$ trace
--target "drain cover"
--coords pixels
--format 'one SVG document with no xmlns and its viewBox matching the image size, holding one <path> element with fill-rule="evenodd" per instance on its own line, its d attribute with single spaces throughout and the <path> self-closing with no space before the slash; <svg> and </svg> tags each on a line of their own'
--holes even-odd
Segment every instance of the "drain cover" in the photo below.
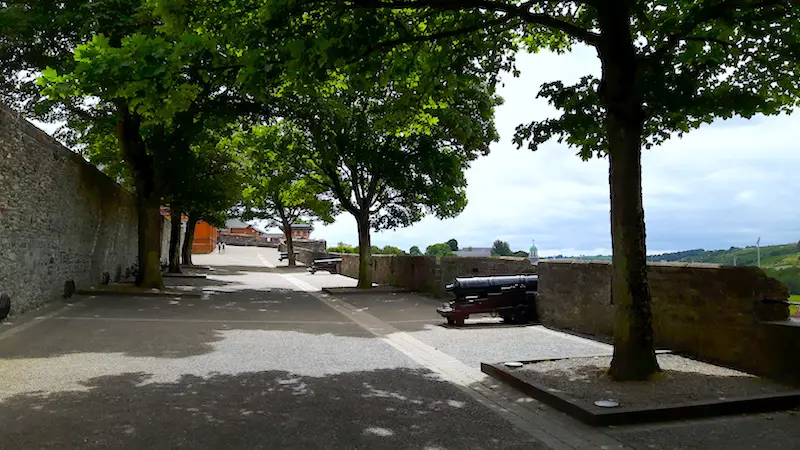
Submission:
<svg viewBox="0 0 800 450">
<path fill-rule="evenodd" d="M 618 407 L 619 403 L 615 401 L 607 400 L 599 400 L 594 402 L 595 405 L 599 407 L 609 408 Z"/>
<path fill-rule="evenodd" d="M 507 362 L 503 364 L 508 367 L 512 367 L 516 368 L 521 367 L 524 365 L 520 362 Z"/>
</svg>

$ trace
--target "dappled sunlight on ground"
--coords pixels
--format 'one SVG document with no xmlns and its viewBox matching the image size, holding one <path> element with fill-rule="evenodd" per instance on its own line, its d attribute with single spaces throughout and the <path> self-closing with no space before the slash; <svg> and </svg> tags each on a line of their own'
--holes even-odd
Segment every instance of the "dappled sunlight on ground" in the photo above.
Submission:
<svg viewBox="0 0 800 450">
<path fill-rule="evenodd" d="M 433 377 L 423 369 L 399 368 L 342 373 L 322 376 L 304 376 L 280 370 L 234 374 L 213 373 L 203 377 L 185 374 L 169 382 L 155 382 L 145 374 L 136 372 L 99 376 L 86 380 L 84 391 L 18 394 L 5 399 L 0 410 L 2 446 L 8 448 L 286 448 L 476 449 L 480 448 L 541 449 L 541 445 L 509 423 L 487 412 L 483 406 L 466 398 L 454 387 Z"/>
<path fill-rule="evenodd" d="M 77 353 L 45 358 L 6 358 L 0 368 L 0 400 L 21 393 L 84 390 L 88 380 L 101 376 L 109 376 L 134 372 L 143 374 L 140 384 L 176 382 L 183 374 L 203 377 L 214 374 L 232 375 L 271 370 L 281 370 L 302 376 L 325 376 L 344 372 L 415 367 L 413 363 L 384 343 L 371 337 L 359 337 L 339 336 L 327 333 L 314 334 L 291 331 L 261 330 L 217 330 L 213 333 L 218 340 L 209 344 L 212 350 L 208 353 L 179 358 L 129 356 L 123 353 Z"/>
</svg>

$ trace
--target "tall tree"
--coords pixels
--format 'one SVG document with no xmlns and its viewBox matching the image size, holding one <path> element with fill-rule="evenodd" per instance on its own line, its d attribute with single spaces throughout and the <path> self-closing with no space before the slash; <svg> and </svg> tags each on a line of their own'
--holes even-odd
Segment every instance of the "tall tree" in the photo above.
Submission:
<svg viewBox="0 0 800 450">
<path fill-rule="evenodd" d="M 641 150 L 719 118 L 788 112 L 798 101 L 797 67 L 800 44 L 800 4 L 787 0 L 623 0 L 614 2 L 595 0 L 522 1 L 516 0 L 356 0 L 340 2 L 310 0 L 303 4 L 307 12 L 316 3 L 318 15 L 328 14 L 340 22 L 357 23 L 340 41 L 354 56 L 396 50 L 431 40 L 443 46 L 458 40 L 482 38 L 493 44 L 489 52 L 549 49 L 562 52 L 577 42 L 595 48 L 601 63 L 601 79 L 588 75 L 570 87 L 559 81 L 544 84 L 539 94 L 564 113 L 558 117 L 518 126 L 515 141 L 533 150 L 553 137 L 579 149 L 581 158 L 608 157 L 613 259 L 612 287 L 616 318 L 611 376 L 617 380 L 643 380 L 659 370 L 653 347 L 651 316 L 651 296 L 647 279 L 644 217 L 641 184 Z M 364 40 L 366 29 L 373 32 Z M 510 33 L 517 38 L 504 39 Z"/>
<path fill-rule="evenodd" d="M 332 223 L 334 214 L 333 204 L 326 190 L 310 179 L 315 173 L 297 165 L 304 162 L 293 157 L 295 153 L 302 152 L 301 148 L 307 145 L 307 139 L 294 125 L 285 121 L 269 126 L 258 126 L 235 136 L 224 144 L 236 149 L 245 156 L 247 163 L 246 184 L 244 190 L 244 218 L 249 219 L 256 218 L 269 220 L 283 231 L 287 249 L 289 266 L 296 266 L 292 230 L 292 225 L 305 218 L 319 220 L 325 223 Z"/>
<path fill-rule="evenodd" d="M 452 256 L 453 252 L 451 248 L 448 244 L 444 243 L 435 244 L 431 245 L 426 248 L 425 255 L 430 256 Z"/>
<path fill-rule="evenodd" d="M 390 229 L 409 225 L 420 220 L 426 212 L 441 218 L 452 217 L 461 212 L 466 204 L 464 171 L 472 160 L 488 152 L 489 143 L 497 139 L 493 123 L 493 107 L 501 101 L 494 95 L 493 87 L 465 73 L 451 93 L 459 98 L 458 102 L 449 103 L 429 97 L 430 108 L 420 112 L 409 108 L 408 97 L 422 98 L 415 92 L 398 92 L 390 82 L 383 86 L 373 82 L 362 85 L 346 79 L 341 84 L 352 82 L 351 86 L 334 88 L 330 94 L 300 97 L 295 101 L 297 121 L 310 137 L 314 152 L 305 159 L 316 174 L 311 178 L 331 192 L 341 207 L 355 218 L 358 230 L 360 259 L 358 288 L 372 287 L 370 231 Z M 424 118 L 415 115 L 419 112 L 424 113 Z"/>
<path fill-rule="evenodd" d="M 195 114 L 190 109 L 199 98 L 205 103 L 216 103 L 216 108 L 234 107 L 243 97 L 238 96 L 236 78 L 247 66 L 239 60 L 240 52 L 198 27 L 187 26 L 187 14 L 175 1 L 166 8 L 151 0 L 114 0 L 53 2 L 48 0 L 12 0 L 3 4 L 0 14 L 4 34 L 0 42 L 0 51 L 9 58 L 0 63 L 3 74 L 15 74 L 0 83 L 5 98 L 47 120 L 66 118 L 73 134 L 94 134 L 95 138 L 77 137 L 90 144 L 109 139 L 98 137 L 112 129 L 119 151 L 114 154 L 124 161 L 136 194 L 138 215 L 139 259 L 138 285 L 150 287 L 163 287 L 160 269 L 160 202 L 169 175 L 163 171 L 164 157 L 182 124 L 192 124 Z M 30 82 L 39 72 L 41 88 L 37 91 Z M 248 63 L 257 64 L 257 58 L 250 57 Z"/>
<path fill-rule="evenodd" d="M 192 265 L 191 250 L 196 225 L 201 219 L 214 226 L 223 227 L 229 211 L 242 201 L 242 191 L 245 183 L 243 157 L 223 145 L 225 131 L 210 127 L 198 134 L 194 134 L 194 143 L 185 151 L 173 152 L 174 157 L 169 159 L 166 169 L 170 175 L 165 191 L 170 204 L 178 211 L 186 215 L 188 220 L 184 240 L 183 249 L 179 248 L 179 240 L 172 236 L 170 243 L 170 272 L 180 271 L 180 265 Z"/>
<path fill-rule="evenodd" d="M 511 251 L 509 243 L 505 241 L 499 240 L 495 240 L 492 245 L 491 254 L 497 256 L 512 256 L 513 252 Z"/>
<path fill-rule="evenodd" d="M 453 252 L 458 251 L 459 247 L 458 246 L 458 241 L 455 239 L 451 239 L 446 242 L 450 247 Z"/>
</svg>

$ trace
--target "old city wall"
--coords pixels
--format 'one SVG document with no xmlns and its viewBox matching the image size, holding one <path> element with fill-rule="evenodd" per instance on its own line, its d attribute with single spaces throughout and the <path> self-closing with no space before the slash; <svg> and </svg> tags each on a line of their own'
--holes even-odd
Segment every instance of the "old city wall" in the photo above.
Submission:
<svg viewBox="0 0 800 450">
<path fill-rule="evenodd" d="M 763 303 L 763 300 L 787 300 L 787 288 L 755 267 L 729 267 L 707 264 L 653 263 L 648 268 L 652 295 L 654 337 L 657 346 L 685 353 L 700 359 L 761 375 L 794 383 L 800 383 L 800 358 L 796 358 L 796 349 L 800 348 L 800 327 L 789 325 L 787 305 Z M 607 339 L 613 336 L 615 308 L 611 303 L 611 266 L 609 261 L 560 260 L 541 262 L 535 270 L 527 260 L 519 258 L 474 258 L 378 255 L 372 258 L 374 282 L 398 286 L 438 296 L 445 296 L 444 286 L 458 276 L 529 273 L 538 272 L 540 281 L 538 307 L 540 318 L 545 325 Z M 331 254 L 301 250 L 300 261 L 310 263 L 315 257 L 336 256 L 343 258 L 342 274 L 356 278 L 358 271 L 358 256 L 351 254 Z"/>
<path fill-rule="evenodd" d="M 685 353 L 700 359 L 777 379 L 800 383 L 800 361 L 792 355 L 800 345 L 800 327 L 789 326 L 787 305 L 764 303 L 763 300 L 787 300 L 788 289 L 756 267 L 734 267 L 711 264 L 653 263 L 647 267 L 652 297 L 652 314 L 655 346 Z M 542 322 L 546 325 L 605 338 L 613 336 L 615 308 L 611 301 L 611 266 L 609 261 L 577 261 L 565 260 L 539 263 L 540 278 L 538 307 Z"/>
<path fill-rule="evenodd" d="M 374 283 L 392 285 L 441 297 L 447 295 L 444 287 L 458 276 L 473 276 L 482 275 L 535 273 L 536 269 L 527 259 L 510 257 L 486 258 L 408 256 L 374 255 L 371 260 Z M 333 256 L 343 258 L 341 269 L 343 275 L 354 278 L 358 277 L 359 256 L 355 254 L 327 253 L 317 248 L 313 251 L 299 247 L 298 259 L 305 264 L 310 264 L 314 259 Z"/>
<path fill-rule="evenodd" d="M 10 109 L 0 105 L 0 255 L 0 292 L 12 298 L 12 313 L 19 313 L 62 298 L 65 282 L 72 280 L 79 289 L 99 282 L 103 273 L 108 272 L 112 279 L 123 277 L 137 261 L 137 225 L 134 198 L 107 176 Z M 169 223 L 165 221 L 164 236 L 168 235 Z"/>
</svg>

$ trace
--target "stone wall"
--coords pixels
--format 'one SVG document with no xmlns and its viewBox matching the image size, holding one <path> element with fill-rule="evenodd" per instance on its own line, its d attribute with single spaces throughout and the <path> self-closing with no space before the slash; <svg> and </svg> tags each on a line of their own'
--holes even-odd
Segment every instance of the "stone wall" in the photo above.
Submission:
<svg viewBox="0 0 800 450">
<path fill-rule="evenodd" d="M 536 269 L 527 259 L 509 257 L 483 258 L 445 257 L 373 255 L 371 259 L 374 283 L 392 285 L 437 296 L 447 296 L 444 286 L 451 283 L 455 277 L 466 276 L 536 273 Z M 342 257 L 342 274 L 352 278 L 358 278 L 359 255 L 355 254 L 330 254 L 300 248 L 298 258 L 304 264 L 310 264 L 313 259 L 329 256 Z"/>
<path fill-rule="evenodd" d="M 800 384 L 800 358 L 796 356 L 800 345 L 800 327 L 788 322 L 788 307 L 784 304 L 767 304 L 761 300 L 784 300 L 789 296 L 786 287 L 754 267 L 726 267 L 709 264 L 654 263 L 647 267 L 652 295 L 654 337 L 657 346 L 685 353 L 696 358 L 794 384 Z M 615 310 L 611 302 L 611 261 L 556 260 L 543 261 L 535 268 L 524 258 L 474 258 L 376 255 L 372 259 L 374 281 L 440 296 L 448 296 L 443 287 L 457 276 L 474 276 L 500 274 L 539 273 L 538 313 L 545 325 L 610 339 L 613 335 Z M 313 259 L 331 256 L 343 257 L 342 275 L 357 278 L 359 256 L 352 254 L 329 254 L 299 248 L 299 260 L 309 265 Z"/>
<path fill-rule="evenodd" d="M 686 353 L 700 359 L 777 379 L 795 382 L 800 381 L 800 358 L 796 358 L 796 349 L 800 347 L 800 327 L 791 327 L 784 324 L 788 316 L 788 306 L 779 304 L 767 305 L 761 300 L 785 300 L 788 296 L 787 288 L 756 267 L 730 267 L 708 264 L 654 263 L 647 268 L 652 296 L 653 326 L 656 346 Z M 613 335 L 615 309 L 611 302 L 611 264 L 606 261 L 566 261 L 540 261 L 538 310 L 542 321 L 545 325 L 608 338 Z"/>
<path fill-rule="evenodd" d="M 253 235 L 242 235 L 226 234 L 220 233 L 218 236 L 218 241 L 227 244 L 225 245 L 248 246 L 269 247 L 274 248 L 278 248 L 278 243 L 270 242 L 265 238 Z"/>
<path fill-rule="evenodd" d="M 20 313 L 61 298 L 66 280 L 73 280 L 79 289 L 98 282 L 103 272 L 108 272 L 112 278 L 122 275 L 136 263 L 137 249 L 136 213 L 133 198 L 105 175 L 14 112 L 0 105 L 0 254 L 0 292 L 11 296 L 13 313 Z M 165 226 L 168 234 L 168 221 Z"/>
<path fill-rule="evenodd" d="M 326 253 L 327 249 L 326 242 L 325 240 L 304 240 L 295 239 L 293 242 L 294 251 L 297 252 L 302 249 L 320 254 Z M 278 246 L 279 251 L 283 252 L 287 251 L 287 246 L 284 239 Z"/>
</svg>

